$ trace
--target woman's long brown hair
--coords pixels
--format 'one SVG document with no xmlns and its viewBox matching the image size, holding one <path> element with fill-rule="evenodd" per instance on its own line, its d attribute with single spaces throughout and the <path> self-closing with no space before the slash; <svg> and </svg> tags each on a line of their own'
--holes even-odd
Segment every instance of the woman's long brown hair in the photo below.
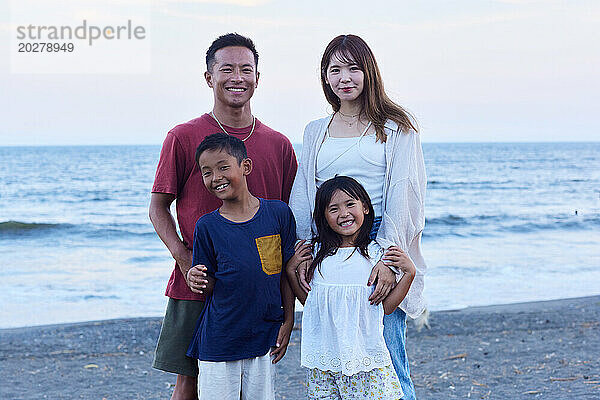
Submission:
<svg viewBox="0 0 600 400">
<path fill-rule="evenodd" d="M 326 98 L 336 113 L 340 108 L 340 100 L 334 93 L 326 81 L 327 71 L 330 61 L 333 56 L 346 63 L 355 63 L 364 72 L 364 87 L 361 96 L 361 110 L 372 123 L 376 131 L 377 139 L 383 142 L 387 139 L 384 129 L 386 121 L 391 120 L 397 123 L 400 131 L 406 133 L 412 130 L 418 132 L 416 121 L 410 113 L 390 99 L 385 92 L 381 75 L 372 51 L 363 39 L 355 35 L 340 35 L 333 39 L 326 48 L 321 61 L 321 83 Z"/>
</svg>

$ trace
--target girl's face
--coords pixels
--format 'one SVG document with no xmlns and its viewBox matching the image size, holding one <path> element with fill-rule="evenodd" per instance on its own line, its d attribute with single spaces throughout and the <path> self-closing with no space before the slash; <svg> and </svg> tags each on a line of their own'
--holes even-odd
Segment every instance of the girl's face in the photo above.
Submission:
<svg viewBox="0 0 600 400">
<path fill-rule="evenodd" d="M 364 87 L 364 73 L 354 61 L 348 62 L 344 62 L 338 54 L 334 54 L 331 58 L 326 73 L 326 82 L 330 87 L 333 92 L 342 102 L 346 101 L 350 102 L 359 98 L 363 91 Z"/>
<path fill-rule="evenodd" d="M 325 217 L 327 222 L 331 229 L 342 237 L 342 247 L 349 247 L 353 246 L 356 237 L 364 221 L 364 216 L 369 212 L 362 202 L 350 196 L 345 192 L 337 189 L 334 193 L 325 211 Z"/>
</svg>

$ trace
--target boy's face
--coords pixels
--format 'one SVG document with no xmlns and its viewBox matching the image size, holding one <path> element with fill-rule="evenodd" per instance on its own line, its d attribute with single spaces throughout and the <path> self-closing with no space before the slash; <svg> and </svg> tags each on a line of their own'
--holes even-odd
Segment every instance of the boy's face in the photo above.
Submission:
<svg viewBox="0 0 600 400">
<path fill-rule="evenodd" d="M 248 157 L 239 163 L 237 159 L 224 150 L 207 150 L 200 155 L 198 162 L 205 187 L 214 195 L 223 201 L 236 199 L 247 190 L 246 177 L 252 170 L 252 162 Z"/>
</svg>

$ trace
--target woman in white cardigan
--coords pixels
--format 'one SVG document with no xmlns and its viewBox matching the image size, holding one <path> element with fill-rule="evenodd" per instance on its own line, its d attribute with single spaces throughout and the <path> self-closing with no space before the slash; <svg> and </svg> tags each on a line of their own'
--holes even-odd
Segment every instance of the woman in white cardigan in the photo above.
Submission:
<svg viewBox="0 0 600 400">
<path fill-rule="evenodd" d="M 416 318 L 424 311 L 423 289 L 426 266 L 420 250 L 420 240 L 425 220 L 423 207 L 426 183 L 425 169 L 419 135 L 411 115 L 386 95 L 380 73 L 372 51 L 360 37 L 353 35 L 340 35 L 331 41 L 324 52 L 321 63 L 321 83 L 326 98 L 335 111 L 332 115 L 309 123 L 305 129 L 299 167 L 291 193 L 290 206 L 296 218 L 298 239 L 309 241 L 315 231 L 312 219 L 317 186 L 336 175 L 351 176 L 360 182 L 369 193 L 377 216 L 372 236 L 384 250 L 395 244 L 409 255 L 418 270 L 406 297 L 397 310 L 384 318 L 384 336 L 403 390 L 405 400 L 415 399 L 414 387 L 411 379 L 405 347 L 406 315 Z M 395 272 L 380 261 L 374 268 L 368 283 L 377 285 L 370 299 L 373 303 L 381 302 L 397 282 Z M 311 289 L 306 280 L 306 263 L 298 268 L 297 275 L 301 286 L 307 291 Z"/>
</svg>

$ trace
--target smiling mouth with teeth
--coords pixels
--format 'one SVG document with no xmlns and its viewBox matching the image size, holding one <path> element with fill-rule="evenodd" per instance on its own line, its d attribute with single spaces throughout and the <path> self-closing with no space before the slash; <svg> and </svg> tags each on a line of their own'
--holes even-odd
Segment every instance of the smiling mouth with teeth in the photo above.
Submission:
<svg viewBox="0 0 600 400">
<path fill-rule="evenodd" d="M 341 223 L 340 222 L 340 226 L 345 227 L 352 225 L 354 221 L 352 220 L 348 221 L 345 221 Z"/>
<path fill-rule="evenodd" d="M 246 90 L 247 89 L 241 88 L 227 88 L 228 91 L 238 92 L 242 92 Z"/>
<path fill-rule="evenodd" d="M 222 184 L 217 186 L 216 185 L 215 190 L 221 190 L 228 186 L 228 184 Z"/>
</svg>

